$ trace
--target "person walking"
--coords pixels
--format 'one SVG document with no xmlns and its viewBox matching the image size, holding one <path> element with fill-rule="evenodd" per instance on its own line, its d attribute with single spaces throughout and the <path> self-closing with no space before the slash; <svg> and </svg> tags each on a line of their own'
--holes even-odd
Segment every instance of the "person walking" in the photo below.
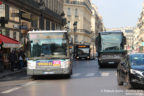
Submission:
<svg viewBox="0 0 144 96">
<path fill-rule="evenodd" d="M 0 52 L 0 72 L 3 72 L 4 68 L 3 61 L 3 54 L 1 49 Z"/>
<path fill-rule="evenodd" d="M 20 50 L 19 54 L 18 58 L 19 56 L 19 69 L 22 69 L 24 66 L 24 62 L 25 56 L 23 51 L 21 50 Z"/>
<path fill-rule="evenodd" d="M 9 56 L 9 60 L 11 65 L 10 69 L 11 67 L 11 71 L 14 71 L 15 66 L 15 62 L 17 59 L 17 57 L 15 51 L 13 50 L 14 51 L 10 52 Z"/>
</svg>

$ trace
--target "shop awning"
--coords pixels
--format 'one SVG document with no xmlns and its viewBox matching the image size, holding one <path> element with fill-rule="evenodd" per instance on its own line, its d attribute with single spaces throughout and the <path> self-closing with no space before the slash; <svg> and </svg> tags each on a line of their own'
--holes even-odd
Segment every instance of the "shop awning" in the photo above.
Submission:
<svg viewBox="0 0 144 96">
<path fill-rule="evenodd" d="M 1 34 L 0 35 L 0 43 L 1 45 L 3 42 L 3 46 L 1 47 L 6 48 L 19 48 L 20 46 L 20 42 L 19 42 L 16 40 L 9 37 L 5 36 Z"/>
</svg>

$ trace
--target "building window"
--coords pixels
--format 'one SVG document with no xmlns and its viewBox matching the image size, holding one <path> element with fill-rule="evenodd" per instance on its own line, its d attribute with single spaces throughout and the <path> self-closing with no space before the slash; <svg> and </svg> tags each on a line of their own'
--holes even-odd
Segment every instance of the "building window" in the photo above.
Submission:
<svg viewBox="0 0 144 96">
<path fill-rule="evenodd" d="M 46 20 L 46 30 L 50 30 L 50 21 L 48 20 Z"/>
<path fill-rule="evenodd" d="M 52 23 L 52 30 L 55 30 L 55 23 Z"/>
<path fill-rule="evenodd" d="M 1 5 L 0 6 L 0 17 L 5 17 L 5 5 L 3 4 Z"/>
<path fill-rule="evenodd" d="M 71 10 L 72 9 L 68 8 L 68 13 L 67 11 L 68 16 L 71 16 Z"/>
<path fill-rule="evenodd" d="M 16 32 L 13 32 L 13 39 L 17 40 L 16 39 Z"/>
<path fill-rule="evenodd" d="M 66 3 L 69 3 L 71 1 L 67 0 L 66 1 Z"/>
<path fill-rule="evenodd" d="M 75 9 L 75 17 L 78 17 L 78 9 Z"/>
<path fill-rule="evenodd" d="M 70 22 L 69 20 L 67 24 L 68 28 L 70 28 Z"/>
<path fill-rule="evenodd" d="M 19 10 L 15 8 L 11 7 L 9 9 L 9 19 L 13 21 L 19 22 Z"/>
</svg>

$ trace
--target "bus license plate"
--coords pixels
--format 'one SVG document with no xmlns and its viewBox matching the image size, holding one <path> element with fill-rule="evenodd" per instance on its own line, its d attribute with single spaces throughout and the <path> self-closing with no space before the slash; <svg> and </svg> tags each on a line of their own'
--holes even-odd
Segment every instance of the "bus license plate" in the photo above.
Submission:
<svg viewBox="0 0 144 96">
<path fill-rule="evenodd" d="M 54 74 L 54 72 L 43 72 L 43 74 Z"/>
</svg>

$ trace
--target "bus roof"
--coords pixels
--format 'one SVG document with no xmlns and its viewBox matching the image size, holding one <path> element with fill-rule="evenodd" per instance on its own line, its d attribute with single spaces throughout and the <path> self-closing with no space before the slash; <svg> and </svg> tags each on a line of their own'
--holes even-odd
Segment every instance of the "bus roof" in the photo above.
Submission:
<svg viewBox="0 0 144 96">
<path fill-rule="evenodd" d="M 57 33 L 55 32 L 62 32 L 60 33 L 68 32 L 64 30 L 44 30 L 38 31 L 40 30 L 36 31 L 38 30 L 34 31 L 36 30 L 32 31 L 27 32 L 30 34 L 34 34 L 45 33 L 55 33 L 53 32 Z"/>
</svg>

